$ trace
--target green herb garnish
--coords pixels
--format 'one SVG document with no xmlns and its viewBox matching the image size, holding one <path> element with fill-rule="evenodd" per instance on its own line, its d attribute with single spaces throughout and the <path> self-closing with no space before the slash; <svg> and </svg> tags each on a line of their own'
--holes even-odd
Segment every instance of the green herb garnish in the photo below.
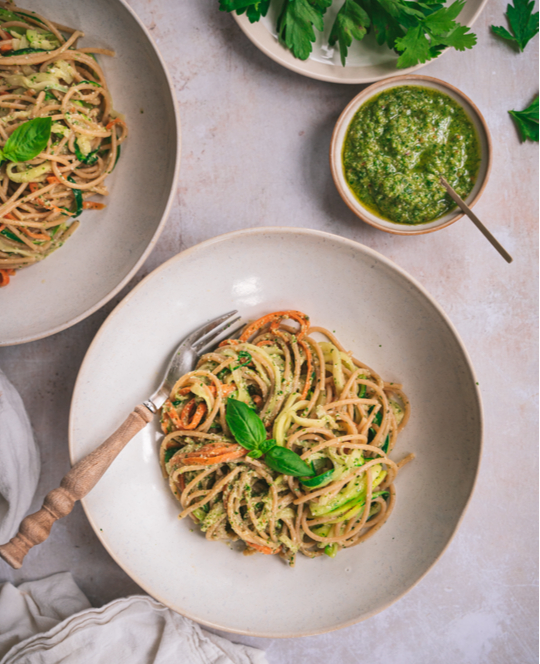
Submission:
<svg viewBox="0 0 540 664">
<path fill-rule="evenodd" d="M 170 460 L 174 455 L 177 452 L 182 448 L 178 447 L 175 447 L 173 448 L 168 448 L 165 452 L 164 458 L 166 463 L 170 461 Z"/>
<path fill-rule="evenodd" d="M 238 358 L 241 362 L 240 364 L 236 366 L 231 368 L 231 371 L 241 368 L 247 365 L 252 362 L 252 357 L 250 353 L 246 351 L 240 351 L 238 354 Z"/>
<path fill-rule="evenodd" d="M 539 142 L 539 99 L 538 95 L 529 106 L 522 111 L 508 111 L 516 123 L 521 137 L 522 142 L 528 139 L 532 141 Z"/>
<path fill-rule="evenodd" d="M 311 476 L 315 473 L 306 462 L 302 460 L 300 456 L 287 448 L 277 445 L 275 440 L 267 440 L 265 427 L 257 413 L 243 402 L 229 397 L 227 401 L 226 414 L 226 421 L 236 441 L 249 452 L 248 457 L 257 458 L 265 454 L 265 462 L 269 467 L 277 472 L 293 476 Z"/>
<path fill-rule="evenodd" d="M 74 145 L 75 149 L 75 153 L 77 160 L 86 165 L 93 165 L 97 162 L 98 156 L 99 148 L 90 152 L 87 156 L 83 155 L 80 149 L 76 140 L 75 139 Z"/>
<path fill-rule="evenodd" d="M 457 0 L 447 7 L 435 0 L 416 2 L 409 0 L 345 0 L 338 13 L 330 32 L 329 46 L 339 45 L 342 65 L 345 65 L 347 55 L 353 39 L 361 40 L 372 30 L 379 45 L 385 44 L 399 54 L 397 68 L 406 68 L 435 58 L 448 46 L 461 51 L 471 48 L 476 44 L 476 36 L 468 27 L 460 25 L 456 20 L 465 5 L 465 0 Z M 306 60 L 311 54 L 317 31 L 324 30 L 324 15 L 333 0 L 284 0 L 276 25 L 279 40 L 299 59 Z M 219 0 L 221 11 L 245 13 L 253 24 L 266 14 L 270 3 L 266 0 Z"/>
<path fill-rule="evenodd" d="M 534 4 L 534 0 L 513 0 L 513 5 L 508 4 L 506 10 L 506 16 L 511 33 L 502 26 L 491 26 L 491 30 L 497 35 L 508 41 L 514 42 L 522 53 L 526 45 L 539 31 L 539 11 L 533 14 Z"/>
<path fill-rule="evenodd" d="M 76 208 L 73 218 L 78 217 L 82 213 L 83 209 L 83 202 L 82 193 L 80 189 L 73 189 L 74 196 L 75 200 Z M 73 184 L 77 183 L 71 175 L 67 177 L 67 180 Z"/>
<path fill-rule="evenodd" d="M 51 131 L 52 120 L 49 116 L 44 118 L 36 118 L 26 122 L 19 126 L 11 135 L 4 146 L 0 151 L 0 159 L 3 159 L 18 163 L 32 160 L 44 150 L 48 143 Z"/>
</svg>

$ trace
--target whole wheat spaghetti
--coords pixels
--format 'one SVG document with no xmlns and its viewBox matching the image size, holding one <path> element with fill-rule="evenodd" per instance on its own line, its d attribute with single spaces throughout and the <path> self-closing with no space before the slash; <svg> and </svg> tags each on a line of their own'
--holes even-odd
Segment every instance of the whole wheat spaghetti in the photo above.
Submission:
<svg viewBox="0 0 540 664">
<path fill-rule="evenodd" d="M 196 369 L 180 378 L 162 409 L 162 428 L 165 434 L 159 451 L 162 468 L 171 490 L 181 504 L 180 519 L 189 516 L 211 540 L 244 541 L 246 553 L 278 554 L 293 565 L 298 551 L 310 557 L 335 555 L 341 549 L 355 546 L 375 533 L 389 517 L 395 502 L 394 480 L 401 466 L 414 457 L 411 453 L 398 464 L 388 457 L 409 417 L 409 402 L 399 384 L 385 382 L 374 371 L 348 353 L 329 330 L 311 326 L 307 315 L 296 311 L 274 312 L 246 326 L 239 338 L 225 341 L 215 350 L 201 357 Z M 299 478 L 277 473 L 261 459 L 249 458 L 247 450 L 235 441 L 226 423 L 226 398 L 233 397 L 255 409 L 266 428 L 267 436 L 300 455 L 317 474 L 313 477 Z"/>
<path fill-rule="evenodd" d="M 97 48 L 78 48 L 77 42 L 84 34 L 80 31 L 54 23 L 43 16 L 8 3 L 0 3 L 0 147 L 4 148 L 9 138 L 18 127 L 35 118 L 52 118 L 51 132 L 47 147 L 33 159 L 19 163 L 3 161 L 0 167 L 0 286 L 7 285 L 14 270 L 34 264 L 62 245 L 80 224 L 76 219 L 83 210 L 99 210 L 105 207 L 104 203 L 87 200 L 94 195 L 108 196 L 105 180 L 114 168 L 120 152 L 120 146 L 127 136 L 127 127 L 122 117 L 113 110 L 111 97 L 103 73 L 93 54 L 115 55 L 113 51 Z"/>
</svg>

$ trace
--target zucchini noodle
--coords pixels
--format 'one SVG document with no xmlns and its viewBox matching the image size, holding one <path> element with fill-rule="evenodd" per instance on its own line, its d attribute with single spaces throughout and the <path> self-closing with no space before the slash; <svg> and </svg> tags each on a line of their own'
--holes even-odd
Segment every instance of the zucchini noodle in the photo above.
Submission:
<svg viewBox="0 0 540 664">
<path fill-rule="evenodd" d="M 334 557 L 339 550 L 359 544 L 375 533 L 389 518 L 395 503 L 394 481 L 401 467 L 413 458 L 412 453 L 397 464 L 388 457 L 409 417 L 409 402 L 399 384 L 384 382 L 378 374 L 347 352 L 329 330 L 310 326 L 309 317 L 297 311 L 271 313 L 245 327 L 239 338 L 223 341 L 217 349 L 202 356 L 195 370 L 180 377 L 161 411 L 161 426 L 165 435 L 160 447 L 160 463 L 171 490 L 183 508 L 178 518 L 190 517 L 211 540 L 245 542 L 244 553 L 278 554 L 292 566 L 298 552 L 312 558 L 324 554 Z M 315 477 L 299 478 L 277 473 L 259 459 L 247 457 L 247 450 L 236 442 L 226 423 L 226 400 L 230 396 L 254 408 L 266 427 L 267 437 L 297 453 L 316 473 Z"/>
<path fill-rule="evenodd" d="M 7 285 L 14 270 L 31 265 L 44 258 L 66 241 L 80 224 L 75 219 L 84 209 L 103 209 L 103 203 L 86 200 L 94 195 L 108 196 L 105 180 L 114 168 L 120 152 L 120 146 L 127 136 L 127 127 L 122 117 L 113 110 L 111 97 L 103 73 L 93 54 L 115 55 L 113 51 L 97 48 L 77 48 L 77 40 L 85 35 L 80 31 L 51 22 L 41 15 L 0 2 L 0 147 L 4 147 L 9 137 L 20 126 L 30 119 L 51 117 L 52 127 L 47 148 L 35 158 L 21 163 L 3 162 L 0 166 L 0 286 Z"/>
</svg>

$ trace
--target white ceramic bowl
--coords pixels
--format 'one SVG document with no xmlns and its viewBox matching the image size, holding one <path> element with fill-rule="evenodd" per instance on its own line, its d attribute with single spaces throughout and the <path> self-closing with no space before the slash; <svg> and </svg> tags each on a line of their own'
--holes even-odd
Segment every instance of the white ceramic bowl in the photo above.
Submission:
<svg viewBox="0 0 540 664">
<path fill-rule="evenodd" d="M 429 62 L 405 69 L 396 69 L 398 54 L 384 45 L 378 45 L 373 34 L 368 34 L 361 42 L 354 40 L 349 49 L 346 66 L 341 65 L 338 47 L 328 47 L 328 39 L 337 13 L 344 0 L 335 0 L 325 13 L 324 32 L 315 31 L 316 37 L 310 57 L 304 61 L 294 57 L 290 51 L 279 42 L 276 29 L 276 20 L 281 8 L 280 2 L 272 2 L 267 16 L 258 22 L 252 24 L 245 14 L 238 16 L 234 11 L 233 15 L 240 28 L 253 44 L 274 61 L 290 70 L 313 79 L 344 84 L 364 84 L 392 77 L 399 73 L 412 72 L 426 66 Z M 462 24 L 472 27 L 488 0 L 466 0 L 465 5 L 457 20 Z M 467 54 L 459 54 L 457 62 L 459 67 L 459 58 L 467 58 Z"/>
<path fill-rule="evenodd" d="M 45 13 L 49 19 L 84 30 L 85 37 L 79 42 L 81 46 L 98 46 L 116 50 L 116 57 L 97 56 L 106 76 L 116 110 L 125 113 L 130 135 L 122 147 L 121 159 L 106 183 L 110 191 L 106 209 L 100 212 L 85 212 L 81 217 L 81 225 L 64 246 L 40 263 L 19 271 L 7 287 L 0 289 L 0 345 L 18 344 L 48 336 L 73 325 L 99 308 L 124 286 L 146 258 L 156 242 L 170 208 L 179 166 L 180 150 L 180 127 L 175 105 L 174 89 L 161 58 L 146 30 L 132 11 L 122 0 L 100 0 L 69 2 L 62 0 L 49 0 L 46 7 L 35 0 L 29 0 L 24 7 Z"/>
<path fill-rule="evenodd" d="M 404 75 L 385 80 L 370 86 L 357 95 L 347 106 L 341 114 L 335 126 L 330 147 L 330 166 L 335 185 L 344 201 L 351 210 L 365 222 L 381 230 L 395 234 L 406 235 L 415 235 L 432 232 L 443 228 L 453 223 L 462 217 L 463 213 L 457 208 L 437 219 L 423 224 L 411 225 L 396 223 L 385 219 L 375 214 L 361 203 L 347 184 L 342 158 L 343 144 L 350 124 L 358 110 L 365 102 L 389 88 L 414 85 L 434 89 L 449 96 L 462 106 L 476 129 L 480 144 L 481 160 L 477 181 L 465 201 L 471 208 L 477 203 L 487 183 L 491 167 L 491 139 L 488 127 L 480 111 L 466 95 L 450 84 L 435 78 L 419 75 Z"/>
<path fill-rule="evenodd" d="M 179 507 L 162 476 L 157 457 L 160 435 L 156 421 L 131 441 L 83 503 L 88 518 L 104 546 L 123 569 L 152 596 L 200 623 L 232 632 L 272 637 L 287 637 L 319 633 L 352 624 L 384 609 L 413 587 L 437 560 L 454 534 L 473 489 L 481 452 L 482 422 L 480 398 L 471 363 L 454 327 L 429 294 L 393 262 L 363 245 L 322 232 L 287 228 L 258 228 L 211 239 L 172 258 L 142 281 L 109 316 L 96 336 L 82 364 L 74 392 L 69 425 L 70 453 L 73 463 L 94 449 L 119 425 L 135 405 L 153 393 L 178 342 L 205 321 L 236 307 L 247 320 L 271 311 L 292 308 L 308 312 L 313 322 L 335 330 L 343 345 L 389 380 L 402 382 L 412 404 L 412 416 L 392 456 L 398 460 L 411 451 L 417 457 L 397 478 L 397 505 L 389 521 L 375 536 L 357 547 L 340 552 L 336 558 L 299 559 L 293 570 L 276 557 L 257 555 L 246 557 L 222 543 L 209 542 L 189 520 L 178 522 Z"/>
</svg>

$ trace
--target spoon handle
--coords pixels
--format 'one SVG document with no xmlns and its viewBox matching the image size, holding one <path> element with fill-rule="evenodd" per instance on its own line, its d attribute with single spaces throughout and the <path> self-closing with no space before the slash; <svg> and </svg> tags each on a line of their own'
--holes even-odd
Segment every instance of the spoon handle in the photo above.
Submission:
<svg viewBox="0 0 540 664">
<path fill-rule="evenodd" d="M 29 549 L 47 539 L 55 521 L 69 514 L 77 501 L 84 497 L 93 488 L 128 442 L 153 419 L 153 414 L 145 405 L 138 405 L 119 428 L 100 446 L 75 464 L 62 480 L 59 487 L 50 491 L 46 496 L 40 510 L 26 517 L 21 523 L 18 534 L 7 543 L 0 546 L 0 557 L 15 569 L 20 568 Z"/>
<path fill-rule="evenodd" d="M 512 257 L 484 225 L 443 177 L 441 177 L 441 182 L 446 189 L 448 193 L 461 210 L 465 213 L 488 240 L 507 262 L 510 263 L 514 260 Z"/>
</svg>

